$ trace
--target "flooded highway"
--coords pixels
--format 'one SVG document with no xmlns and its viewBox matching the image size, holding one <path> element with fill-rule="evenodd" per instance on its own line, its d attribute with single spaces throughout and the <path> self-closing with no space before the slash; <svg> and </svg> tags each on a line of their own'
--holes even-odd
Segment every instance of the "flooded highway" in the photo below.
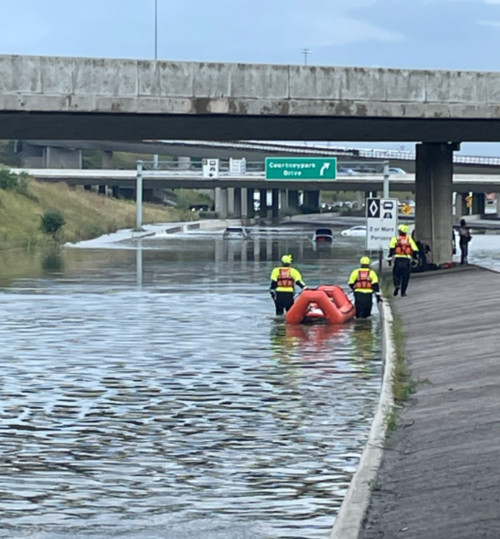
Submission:
<svg viewBox="0 0 500 539">
<path fill-rule="evenodd" d="M 380 321 L 376 307 L 371 321 L 358 321 L 342 326 L 290 326 L 274 316 L 274 307 L 268 292 L 269 274 L 283 253 L 291 253 L 308 286 L 339 283 L 347 291 L 346 280 L 363 252 L 363 242 L 335 235 L 333 246 L 316 249 L 311 240 L 312 230 L 291 226 L 282 230 L 256 232 L 250 240 L 223 240 L 220 232 L 152 236 L 93 248 L 64 248 L 61 253 L 35 255 L 2 280 L 0 443 L 0 537 L 73 538 L 95 537 L 194 538 L 326 538 L 330 530 L 364 446 L 378 398 L 381 373 Z"/>
</svg>

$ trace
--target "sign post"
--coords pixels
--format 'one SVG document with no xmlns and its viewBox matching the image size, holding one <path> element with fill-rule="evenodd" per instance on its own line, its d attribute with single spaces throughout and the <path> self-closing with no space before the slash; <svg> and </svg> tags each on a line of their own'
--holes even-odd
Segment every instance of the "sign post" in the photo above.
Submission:
<svg viewBox="0 0 500 539">
<path fill-rule="evenodd" d="M 336 158 L 324 157 L 326 158 L 308 157 L 269 157 L 265 159 L 265 176 L 267 180 L 336 180 L 337 162 Z"/>
<path fill-rule="evenodd" d="M 370 251 L 379 251 L 379 272 L 382 271 L 383 250 L 389 246 L 391 238 L 395 236 L 397 231 L 398 206 L 397 199 L 381 198 L 367 198 L 366 203 L 367 228 L 366 249 Z"/>
</svg>

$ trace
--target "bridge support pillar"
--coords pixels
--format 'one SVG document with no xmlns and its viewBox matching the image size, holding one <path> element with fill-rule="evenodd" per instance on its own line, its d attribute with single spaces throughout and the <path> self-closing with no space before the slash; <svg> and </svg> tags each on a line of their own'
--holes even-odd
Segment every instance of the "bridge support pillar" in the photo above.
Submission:
<svg viewBox="0 0 500 539">
<path fill-rule="evenodd" d="M 226 191 L 227 191 L 228 216 L 229 217 L 234 217 L 235 215 L 235 207 L 234 192 L 234 188 L 230 187 L 228 187 Z"/>
<path fill-rule="evenodd" d="M 112 169 L 113 167 L 113 151 L 103 151 L 101 159 L 101 165 L 102 169 Z M 106 185 L 99 185 L 98 188 L 98 193 L 106 196 L 107 195 L 108 189 Z"/>
<path fill-rule="evenodd" d="M 298 190 L 288 190 L 288 207 L 292 209 L 298 210 L 299 206 L 299 194 Z"/>
<path fill-rule="evenodd" d="M 486 198 L 484 193 L 473 193 L 472 206 L 472 214 L 477 214 L 481 215 L 485 213 Z"/>
<path fill-rule="evenodd" d="M 252 219 L 255 217 L 254 196 L 254 188 L 250 188 L 246 189 L 246 216 L 248 219 Z"/>
<path fill-rule="evenodd" d="M 58 148 L 49 146 L 44 149 L 44 164 L 45 168 L 50 168 L 54 169 L 59 168 L 65 168 L 82 169 L 82 150 L 77 149 Z"/>
<path fill-rule="evenodd" d="M 310 211 L 317 213 L 320 211 L 319 197 L 320 193 L 317 189 L 314 191 L 304 191 L 304 202 L 303 206 Z"/>
<path fill-rule="evenodd" d="M 228 194 L 226 188 L 215 188 L 215 211 L 217 212 L 220 219 L 228 219 Z"/>
<path fill-rule="evenodd" d="M 272 222 L 275 224 L 279 222 L 279 189 L 273 187 L 272 192 Z"/>
<path fill-rule="evenodd" d="M 242 195 L 242 189 L 240 188 L 233 188 L 233 212 L 235 217 L 238 218 L 242 218 L 243 214 Z"/>
<path fill-rule="evenodd" d="M 113 151 L 103 151 L 101 161 L 101 165 L 103 169 L 112 169 L 113 167 Z"/>
<path fill-rule="evenodd" d="M 286 210 L 288 209 L 288 191 L 285 189 L 279 191 L 279 204 L 281 209 Z"/>
<path fill-rule="evenodd" d="M 467 193 L 458 193 L 458 191 L 455 195 L 454 214 L 455 220 L 460 219 L 461 216 L 466 214 L 467 212 L 468 214 L 467 209 L 465 205 L 465 196 L 467 196 Z"/>
<path fill-rule="evenodd" d="M 259 199 L 260 203 L 259 216 L 262 220 L 267 218 L 267 189 L 259 189 Z"/>
<path fill-rule="evenodd" d="M 35 146 L 23 141 L 20 146 L 21 150 L 20 152 L 21 156 L 21 166 L 24 168 L 44 168 L 44 148 L 39 146 Z"/>
<path fill-rule="evenodd" d="M 355 195 L 357 207 L 359 209 L 363 208 L 363 207 L 365 204 L 365 193 L 361 191 L 357 191 Z"/>
<path fill-rule="evenodd" d="M 452 209 L 453 151 L 459 149 L 459 145 L 450 143 L 423 143 L 416 146 L 416 224 L 415 235 L 418 240 L 429 245 L 431 249 L 430 258 L 432 262 L 438 265 L 452 260 L 452 226 L 453 222 Z"/>
</svg>

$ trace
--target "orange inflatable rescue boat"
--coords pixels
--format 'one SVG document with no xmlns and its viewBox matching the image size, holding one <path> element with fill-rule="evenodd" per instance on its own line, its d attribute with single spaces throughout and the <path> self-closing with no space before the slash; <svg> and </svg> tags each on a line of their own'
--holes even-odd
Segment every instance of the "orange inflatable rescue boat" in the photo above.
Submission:
<svg viewBox="0 0 500 539">
<path fill-rule="evenodd" d="M 341 287 L 334 285 L 322 285 L 315 289 L 307 289 L 301 292 L 301 293 L 286 314 L 286 319 L 287 323 L 294 324 L 321 321 L 333 324 L 343 324 L 355 317 L 355 308 Z"/>
</svg>

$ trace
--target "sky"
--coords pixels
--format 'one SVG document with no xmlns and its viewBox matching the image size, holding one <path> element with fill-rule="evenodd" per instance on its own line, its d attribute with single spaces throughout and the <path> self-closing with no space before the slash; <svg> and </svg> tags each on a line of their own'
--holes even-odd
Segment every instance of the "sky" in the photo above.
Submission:
<svg viewBox="0 0 500 539">
<path fill-rule="evenodd" d="M 2 27 L 0 34 L 0 54 L 145 59 L 192 61 L 310 65 L 445 70 L 500 71 L 500 0 L 177 0 L 0 0 Z M 469 144 L 463 144 L 462 153 L 473 155 L 500 155 L 500 144 Z M 348 143 L 362 147 L 403 148 L 402 144 Z M 413 145 L 407 144 L 405 149 L 413 151 Z"/>
</svg>

